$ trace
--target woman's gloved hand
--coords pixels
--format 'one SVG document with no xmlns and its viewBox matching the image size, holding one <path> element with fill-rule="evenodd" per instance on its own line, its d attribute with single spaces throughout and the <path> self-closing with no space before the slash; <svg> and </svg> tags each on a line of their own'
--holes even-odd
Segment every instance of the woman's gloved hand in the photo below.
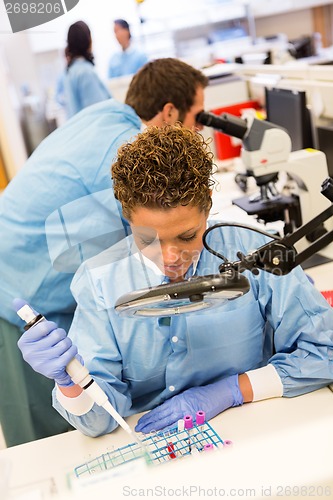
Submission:
<svg viewBox="0 0 333 500">
<path fill-rule="evenodd" d="M 193 387 L 167 400 L 162 404 L 144 415 L 140 418 L 135 429 L 136 432 L 148 433 L 155 430 L 159 430 L 174 424 L 188 414 L 190 414 L 195 422 L 195 415 L 197 411 L 204 411 L 206 415 L 206 420 L 209 420 L 218 414 L 230 407 L 242 405 L 244 400 L 239 387 L 238 379 L 238 375 L 231 376 L 209 385 L 200 387 Z"/>
<path fill-rule="evenodd" d="M 60 386 L 69 386 L 74 384 L 65 369 L 66 365 L 78 354 L 77 347 L 73 345 L 65 330 L 57 327 L 57 324 L 51 321 L 43 320 L 30 328 L 22 335 L 18 342 L 18 346 L 22 353 L 24 360 L 37 372 L 48 378 L 53 379 Z"/>
</svg>

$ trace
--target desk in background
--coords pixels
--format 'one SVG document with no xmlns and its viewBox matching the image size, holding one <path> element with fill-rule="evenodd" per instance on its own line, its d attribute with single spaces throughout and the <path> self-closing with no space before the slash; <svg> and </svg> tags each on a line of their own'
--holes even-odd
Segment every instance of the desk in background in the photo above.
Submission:
<svg viewBox="0 0 333 500">
<path fill-rule="evenodd" d="M 191 498 L 201 498 L 205 496 L 227 496 L 237 498 L 264 498 L 277 499 L 295 497 L 333 499 L 333 487 L 332 450 L 333 446 L 333 394 L 327 387 L 309 394 L 293 398 L 279 398 L 253 403 L 230 409 L 209 422 L 223 440 L 232 440 L 232 446 L 208 453 L 204 452 L 169 461 L 165 464 L 146 466 L 141 459 L 133 461 L 130 469 L 125 470 L 126 465 L 118 466 L 118 477 L 109 477 L 108 472 L 96 474 L 90 483 L 81 488 L 77 478 L 69 490 L 66 477 L 75 467 L 109 450 L 129 443 L 129 437 L 121 428 L 108 435 L 98 438 L 89 438 L 76 431 L 9 448 L 0 452 L 0 460 L 6 459 L 10 464 L 10 500 L 73 499 L 118 499 L 133 496 L 149 496 L 148 487 L 152 498 L 152 491 L 158 492 L 165 488 L 166 496 L 187 497 L 186 491 L 192 491 Z M 133 416 L 126 420 L 132 427 L 136 423 L 137 417 Z M 293 497 L 290 493 L 294 487 L 298 494 Z"/>
</svg>

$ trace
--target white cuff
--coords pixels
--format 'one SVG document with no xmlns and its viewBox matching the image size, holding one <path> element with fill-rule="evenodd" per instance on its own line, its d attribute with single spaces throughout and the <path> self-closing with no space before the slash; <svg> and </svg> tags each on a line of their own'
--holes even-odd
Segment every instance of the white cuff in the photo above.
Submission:
<svg viewBox="0 0 333 500">
<path fill-rule="evenodd" d="M 246 372 L 251 384 L 253 392 L 253 401 L 259 401 L 265 399 L 277 397 L 281 397 L 283 394 L 283 385 L 281 380 L 275 368 L 272 364 L 268 364 L 268 365 L 258 369 L 252 370 Z"/>
<path fill-rule="evenodd" d="M 61 391 L 57 385 L 56 387 L 56 397 L 61 406 L 70 413 L 74 415 L 79 416 L 83 415 L 90 411 L 94 404 L 93 400 L 92 400 L 84 390 L 79 396 L 72 398 L 65 396 Z"/>
</svg>

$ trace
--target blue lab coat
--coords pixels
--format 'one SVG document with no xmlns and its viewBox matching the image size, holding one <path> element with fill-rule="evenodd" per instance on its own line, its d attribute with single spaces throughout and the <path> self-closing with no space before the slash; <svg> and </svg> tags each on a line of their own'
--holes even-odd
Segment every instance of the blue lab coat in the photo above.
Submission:
<svg viewBox="0 0 333 500">
<path fill-rule="evenodd" d="M 145 265 L 132 245 L 132 235 L 120 244 L 83 264 L 74 277 L 72 289 L 78 305 L 69 335 L 77 346 L 90 372 L 108 395 L 112 405 L 124 416 L 150 409 L 189 387 L 203 385 L 233 374 L 241 373 L 272 363 L 281 379 L 284 396 L 295 396 L 317 389 L 333 381 L 333 310 L 309 281 L 300 266 L 284 278 L 261 271 L 258 276 L 245 272 L 250 282 L 250 291 L 242 297 L 223 303 L 220 307 L 171 317 L 171 322 L 155 317 L 121 317 L 114 310 L 115 301 L 124 293 L 161 284 L 165 278 L 150 265 Z M 236 251 L 246 254 L 268 241 L 263 236 L 244 229 L 224 227 L 210 232 L 207 239 L 209 246 L 233 260 L 237 260 Z M 70 414 L 58 403 L 55 390 L 53 394 L 55 408 L 74 426 L 86 434 L 95 436 L 112 431 L 117 424 L 102 408 L 94 405 L 90 411 L 81 416 Z M 221 260 L 204 249 L 197 264 L 195 275 L 216 274 Z"/>
<path fill-rule="evenodd" d="M 12 323 L 22 327 L 22 322 L 13 310 L 11 301 L 16 297 L 21 297 L 29 301 L 33 307 L 65 328 L 69 326 L 75 307 L 75 302 L 70 291 L 70 284 L 77 267 L 88 255 L 82 254 L 72 266 L 68 264 L 66 250 L 78 248 L 78 240 L 93 241 L 113 228 L 99 228 L 96 235 L 96 222 L 106 211 L 99 201 L 99 197 L 107 207 L 109 216 L 113 216 L 118 229 L 120 225 L 119 205 L 112 196 L 111 165 L 116 155 L 119 145 L 134 138 L 141 130 L 141 121 L 132 108 L 111 99 L 85 109 L 51 134 L 42 142 L 8 186 L 0 198 L 0 260 L 2 264 L 0 272 L 0 316 Z M 63 226 L 56 224 L 58 215 L 70 228 L 66 234 Z M 65 263 L 58 263 L 59 254 L 63 250 Z M 77 220 L 81 227 L 74 226 Z M 98 253 L 104 248 L 100 248 L 93 253 Z M 61 248 L 55 249 L 55 244 Z"/>
<path fill-rule="evenodd" d="M 86 107 L 104 100 L 110 98 L 111 96 L 110 92 L 98 76 L 94 67 L 91 63 L 83 58 L 79 58 L 74 60 L 65 74 L 63 85 L 64 85 L 64 96 L 67 118 L 71 117 Z"/>
<path fill-rule="evenodd" d="M 0 319 L 0 379 L 0 418 L 8 446 L 58 433 L 60 428 L 54 425 L 54 418 L 60 419 L 58 413 L 52 408 L 50 395 L 54 382 L 33 372 L 24 361 L 16 345 L 23 323 L 12 309 L 12 302 L 15 297 L 20 297 L 28 301 L 35 309 L 67 330 L 71 323 L 76 304 L 70 290 L 70 284 L 75 271 L 84 258 L 94 255 L 126 235 L 126 222 L 121 220 L 119 209 L 113 195 L 110 169 L 119 145 L 135 137 L 141 128 L 141 121 L 133 109 L 112 99 L 108 99 L 80 112 L 44 140 L 31 156 L 0 197 Z M 24 431 L 24 423 L 31 421 L 38 430 Z M 24 397 L 15 396 L 20 386 Z M 60 417 L 63 429 L 66 422 Z M 54 416 L 46 414 L 50 410 Z"/>
<path fill-rule="evenodd" d="M 121 51 L 115 53 L 110 59 L 108 69 L 108 78 L 120 77 L 121 76 L 130 75 L 136 73 L 142 66 L 148 62 L 147 56 L 142 52 L 130 46 L 125 51 L 121 50 Z"/>
</svg>

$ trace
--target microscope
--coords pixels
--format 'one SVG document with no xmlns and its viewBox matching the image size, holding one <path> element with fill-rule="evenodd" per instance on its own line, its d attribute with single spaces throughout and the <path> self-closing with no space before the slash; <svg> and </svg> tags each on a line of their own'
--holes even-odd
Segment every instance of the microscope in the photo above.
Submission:
<svg viewBox="0 0 333 500">
<path fill-rule="evenodd" d="M 201 112 L 195 117 L 199 123 L 214 128 L 232 136 L 242 139 L 241 158 L 246 170 L 246 176 L 253 176 L 260 191 L 259 196 L 246 196 L 233 200 L 233 204 L 240 207 L 250 215 L 254 215 L 265 223 L 280 220 L 284 221 L 284 235 L 289 234 L 312 219 L 331 205 L 329 200 L 321 194 L 321 184 L 328 176 L 328 170 L 325 153 L 312 149 L 305 149 L 297 151 L 292 151 L 291 138 L 286 130 L 267 121 L 255 119 L 247 121 L 227 113 L 217 116 L 211 113 Z M 332 227 L 332 221 L 320 223 L 296 245 L 298 251 L 304 250 L 308 245 L 327 233 Z M 285 172 L 294 185 L 293 192 L 287 195 L 280 193 L 277 188 L 277 184 L 280 172 Z M 323 261 L 333 260 L 333 243 L 319 251 Z"/>
</svg>

